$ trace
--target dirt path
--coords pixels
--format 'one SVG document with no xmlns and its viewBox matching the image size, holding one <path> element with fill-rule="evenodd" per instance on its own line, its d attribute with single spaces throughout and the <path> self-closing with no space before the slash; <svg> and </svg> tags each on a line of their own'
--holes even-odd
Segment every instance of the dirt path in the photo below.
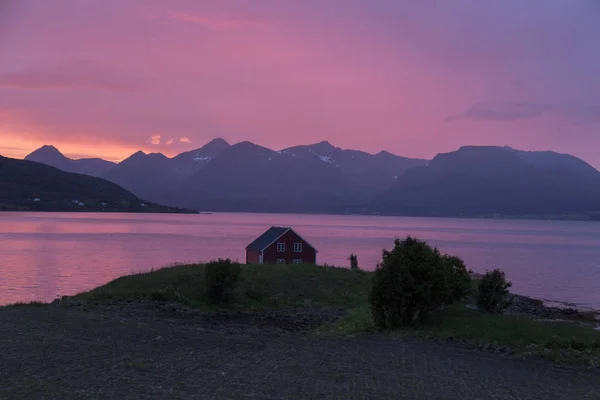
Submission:
<svg viewBox="0 0 600 400">
<path fill-rule="evenodd" d="M 152 306 L 110 307 L 51 307 L 0 309 L 0 399 L 308 399 L 577 399 L 600 399 L 600 374 L 571 368 L 559 368 L 543 362 L 514 360 L 475 350 L 395 339 L 384 335 L 373 335 L 350 338 L 316 336 L 283 330 L 273 321 L 241 317 L 229 321 L 195 314 L 182 314 L 158 309 Z M 302 327 L 312 322 L 305 318 Z"/>
</svg>

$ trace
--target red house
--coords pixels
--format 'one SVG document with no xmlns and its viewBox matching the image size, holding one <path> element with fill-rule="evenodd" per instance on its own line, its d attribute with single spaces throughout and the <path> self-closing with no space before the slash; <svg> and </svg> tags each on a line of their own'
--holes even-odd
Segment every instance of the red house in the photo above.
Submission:
<svg viewBox="0 0 600 400">
<path fill-rule="evenodd" d="M 318 251 L 291 228 L 287 227 L 272 227 L 264 233 L 246 247 L 246 264 L 316 264 L 316 255 Z"/>
</svg>

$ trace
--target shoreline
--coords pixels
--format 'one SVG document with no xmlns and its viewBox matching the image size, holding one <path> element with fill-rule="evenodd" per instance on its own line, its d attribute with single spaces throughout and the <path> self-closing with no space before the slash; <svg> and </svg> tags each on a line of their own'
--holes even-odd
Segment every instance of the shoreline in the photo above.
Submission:
<svg viewBox="0 0 600 400">
<path fill-rule="evenodd" d="M 97 210 L 66 209 L 58 210 L 12 209 L 0 210 L 0 213 L 20 212 L 49 213 L 119 213 L 142 214 L 175 214 L 192 215 L 231 214 L 261 214 L 284 215 L 312 215 L 335 216 L 377 217 L 412 218 L 453 219 L 496 221 L 547 221 L 570 222 L 600 222 L 600 215 L 516 215 L 504 215 L 500 216 L 486 215 L 423 215 L 401 214 L 389 214 L 362 212 L 348 212 L 344 211 L 336 212 L 314 212 L 308 211 L 304 212 L 284 211 L 245 211 L 198 209 L 189 209 L 166 206 L 160 206 L 171 210 L 167 211 L 139 211 Z"/>
<path fill-rule="evenodd" d="M 530 318 L 548 321 L 549 320 L 562 321 L 595 323 L 600 331 L 600 309 L 580 306 L 572 303 L 553 300 L 542 299 L 510 292 L 507 299 L 509 303 L 508 307 L 504 310 L 504 314 L 509 315 L 525 316 Z M 484 274 L 478 273 L 471 273 L 472 280 L 477 280 L 483 278 Z"/>
<path fill-rule="evenodd" d="M 504 310 L 504 315 L 521 315 L 544 321 L 564 321 L 597 324 L 597 329 L 600 329 L 600 310 L 577 308 L 567 303 L 553 302 L 549 304 L 543 300 L 533 298 L 526 296 L 511 293 L 508 300 L 511 304 Z"/>
</svg>

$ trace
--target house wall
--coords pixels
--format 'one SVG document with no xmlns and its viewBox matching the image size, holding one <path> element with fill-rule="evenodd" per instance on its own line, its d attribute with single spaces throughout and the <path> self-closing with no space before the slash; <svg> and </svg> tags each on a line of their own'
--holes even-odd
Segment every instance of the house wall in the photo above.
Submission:
<svg viewBox="0 0 600 400">
<path fill-rule="evenodd" d="M 251 249 L 247 249 L 246 252 L 246 264 L 259 264 L 260 260 L 260 252 L 256 250 Z"/>
<path fill-rule="evenodd" d="M 263 251 L 263 263 L 276 263 L 278 259 L 285 259 L 286 264 L 292 264 L 294 259 L 301 259 L 304 264 L 316 264 L 316 251 L 292 231 L 289 231 Z M 286 243 L 285 252 L 277 252 L 277 243 L 282 242 Z M 302 242 L 302 252 L 294 252 L 294 243 Z"/>
</svg>

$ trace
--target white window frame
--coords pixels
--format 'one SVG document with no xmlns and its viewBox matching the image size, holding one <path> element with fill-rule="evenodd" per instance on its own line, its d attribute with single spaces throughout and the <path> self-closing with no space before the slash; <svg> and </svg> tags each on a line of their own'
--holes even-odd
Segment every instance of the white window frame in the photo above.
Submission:
<svg viewBox="0 0 600 400">
<path fill-rule="evenodd" d="M 285 242 L 278 242 L 277 245 L 277 252 L 280 253 L 285 252 Z"/>
<path fill-rule="evenodd" d="M 294 244 L 294 252 L 298 253 L 303 251 L 303 246 L 302 242 L 297 242 L 295 243 Z"/>
<path fill-rule="evenodd" d="M 298 265 L 302 264 L 302 259 L 294 259 L 293 262 L 293 264 Z"/>
<path fill-rule="evenodd" d="M 286 263 L 285 260 L 286 259 L 277 259 L 276 263 L 279 264 L 284 264 Z"/>
</svg>

